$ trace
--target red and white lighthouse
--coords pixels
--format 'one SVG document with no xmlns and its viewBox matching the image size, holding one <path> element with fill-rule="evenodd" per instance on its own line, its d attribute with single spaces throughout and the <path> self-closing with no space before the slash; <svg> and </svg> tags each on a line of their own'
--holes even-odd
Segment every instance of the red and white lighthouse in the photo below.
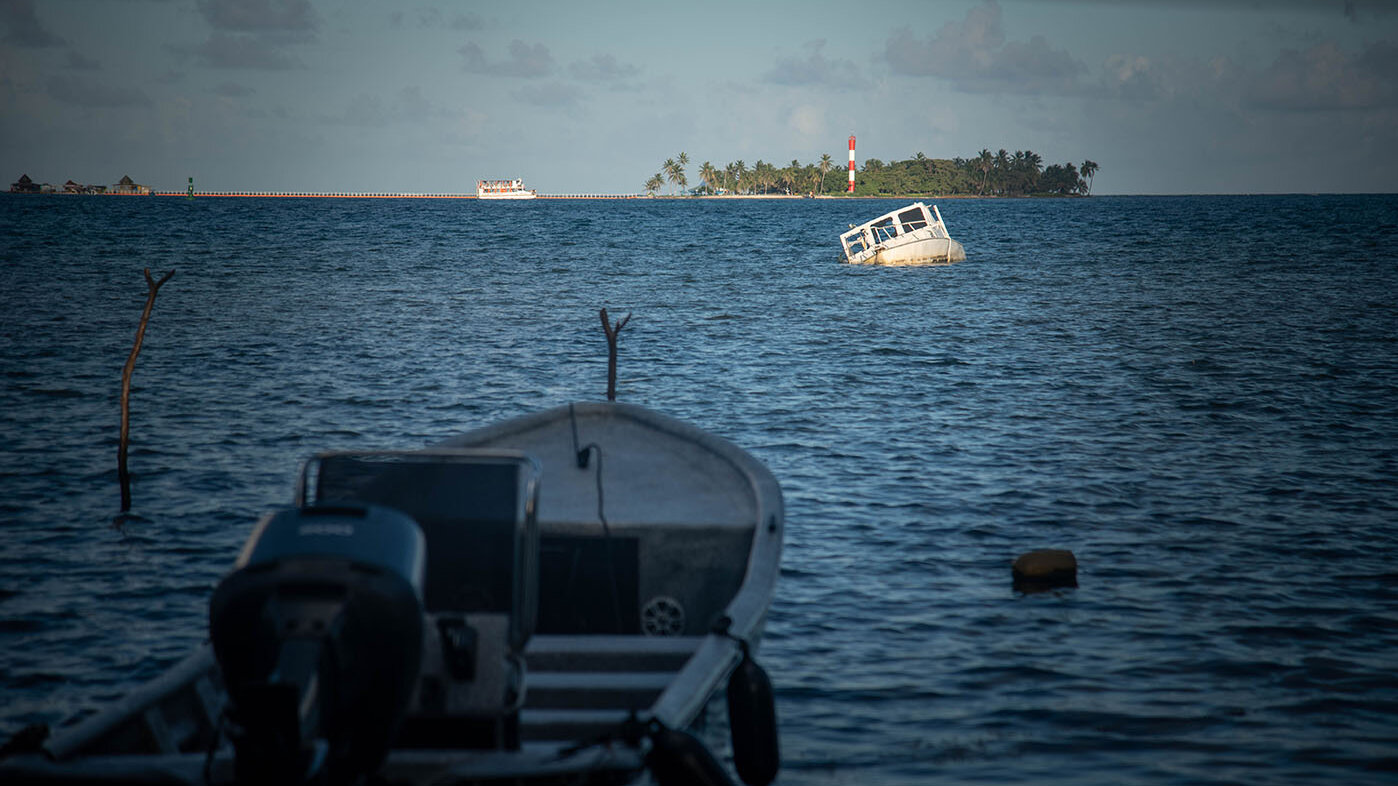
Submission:
<svg viewBox="0 0 1398 786">
<path fill-rule="evenodd" d="M 847 192 L 852 194 L 855 190 L 855 151 L 856 139 L 854 135 L 850 135 L 849 140 L 848 182 Z"/>
</svg>

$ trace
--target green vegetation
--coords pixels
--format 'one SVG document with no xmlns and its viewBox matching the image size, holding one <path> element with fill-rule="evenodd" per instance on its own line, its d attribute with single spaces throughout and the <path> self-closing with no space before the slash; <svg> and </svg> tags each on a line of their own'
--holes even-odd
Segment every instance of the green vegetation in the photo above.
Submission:
<svg viewBox="0 0 1398 786">
<path fill-rule="evenodd" d="M 913 159 L 888 162 L 870 158 L 856 172 L 856 196 L 1060 196 L 1089 195 L 1098 164 L 1091 162 L 1042 165 L 1042 157 L 1031 151 L 1008 152 L 1002 148 L 997 154 L 984 149 L 973 158 L 932 159 L 919 152 Z M 700 183 L 688 193 L 696 195 L 737 194 L 838 195 L 846 193 L 847 179 L 844 169 L 837 169 L 833 156 L 824 154 L 818 163 L 802 164 L 795 160 L 783 168 L 758 160 L 750 168 L 741 159 L 718 168 L 706 160 L 699 168 Z M 645 191 L 652 195 L 668 183 L 683 195 L 689 183 L 685 171 L 689 158 L 683 151 L 675 159 L 666 159 L 660 171 L 645 182 Z"/>
</svg>

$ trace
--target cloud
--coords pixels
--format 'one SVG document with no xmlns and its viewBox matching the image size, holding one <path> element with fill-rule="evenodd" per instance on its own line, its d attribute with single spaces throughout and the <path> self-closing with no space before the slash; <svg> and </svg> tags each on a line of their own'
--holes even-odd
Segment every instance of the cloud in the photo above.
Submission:
<svg viewBox="0 0 1398 786">
<path fill-rule="evenodd" d="M 251 33 L 282 32 L 310 32 L 316 29 L 318 20 L 309 0 L 199 0 L 198 5 L 200 12 L 215 30 Z"/>
<path fill-rule="evenodd" d="M 100 63 L 94 59 L 75 49 L 69 49 L 67 56 L 67 68 L 75 70 L 98 70 L 100 67 Z"/>
<path fill-rule="evenodd" d="M 575 78 L 583 81 L 602 82 L 615 82 L 637 77 L 640 73 L 640 69 L 634 65 L 619 63 L 612 54 L 594 55 L 590 60 L 575 62 L 569 66 L 569 72 Z"/>
<path fill-rule="evenodd" d="M 64 39 L 45 29 L 38 19 L 34 0 L 0 0 L 0 21 L 7 31 L 3 39 L 4 43 L 27 48 L 40 48 L 60 46 L 65 43 Z"/>
<path fill-rule="evenodd" d="M 272 70 L 287 70 L 302 67 L 299 59 L 285 51 L 289 45 L 314 41 L 319 20 L 309 0 L 198 0 L 198 10 L 215 32 L 202 44 L 195 47 L 169 47 L 174 51 L 196 57 L 203 65 L 214 68 Z"/>
<path fill-rule="evenodd" d="M 486 28 L 487 24 L 484 18 L 474 13 L 457 14 L 449 19 L 437 8 L 430 7 L 421 9 L 416 12 L 417 27 L 425 29 L 447 29 L 455 31 L 478 31 Z M 399 11 L 394 11 L 389 15 L 390 25 L 395 28 L 402 27 L 406 13 Z"/>
<path fill-rule="evenodd" d="M 922 42 L 906 29 L 894 34 L 886 43 L 884 59 L 895 73 L 910 76 L 930 76 L 949 80 L 960 90 L 973 93 L 1074 94 L 1082 90 L 1077 79 L 1089 69 L 1064 50 L 1055 49 L 1041 36 L 1033 36 L 1027 42 L 1005 41 L 1000 8 L 995 0 L 986 0 L 968 11 L 963 21 L 948 23 L 935 35 Z"/>
<path fill-rule="evenodd" d="M 398 123 L 409 123 L 438 118 L 453 118 L 457 113 L 437 107 L 422 95 L 420 86 L 409 86 L 399 90 L 387 101 L 376 95 L 360 94 L 352 99 L 341 116 L 322 119 L 332 124 L 365 127 L 382 127 Z"/>
<path fill-rule="evenodd" d="M 400 90 L 396 97 L 396 109 L 399 114 L 405 117 L 414 118 L 431 116 L 439 113 L 429 101 L 422 94 L 419 86 L 410 86 Z"/>
<path fill-rule="evenodd" d="M 474 14 L 466 14 L 454 16 L 448 25 L 450 29 L 460 31 L 475 31 L 484 29 L 486 25 L 484 19 L 478 15 Z"/>
<path fill-rule="evenodd" d="M 524 103 L 540 107 L 572 109 L 577 108 L 580 104 L 580 97 L 578 91 L 574 88 L 558 82 L 550 82 L 540 84 L 526 85 L 513 93 L 517 99 Z"/>
<path fill-rule="evenodd" d="M 803 105 L 792 109 L 787 123 L 793 132 L 807 138 L 817 137 L 827 133 L 827 127 L 823 110 L 818 106 Z"/>
<path fill-rule="evenodd" d="M 360 94 L 352 98 L 342 117 L 338 119 L 339 123 L 346 125 L 368 127 L 380 127 L 388 124 L 392 118 L 390 113 L 386 110 L 383 101 L 377 96 L 366 94 Z"/>
<path fill-rule="evenodd" d="M 1004 43 L 1000 9 L 994 0 L 987 0 L 983 4 L 968 11 L 964 21 L 947 23 L 935 37 L 931 38 L 924 44 L 918 41 L 906 30 L 900 31 L 886 43 L 885 58 L 896 73 L 911 75 L 926 75 L 954 78 L 968 71 L 981 71 L 992 65 L 995 53 Z"/>
<path fill-rule="evenodd" d="M 1371 44 L 1357 56 L 1347 54 L 1332 42 L 1326 42 L 1302 51 L 1284 50 L 1272 64 L 1253 79 L 1245 93 L 1245 103 L 1253 107 L 1280 110 L 1354 110 L 1398 107 L 1398 47 L 1385 41 Z"/>
<path fill-rule="evenodd" d="M 528 45 L 516 38 L 509 45 L 508 59 L 500 62 L 489 62 L 480 46 L 474 43 L 468 43 L 458 50 L 464 59 L 463 68 L 466 72 L 495 76 L 534 78 L 546 76 L 554 72 L 554 62 L 548 49 L 542 44 Z"/>
<path fill-rule="evenodd" d="M 469 42 L 457 50 L 463 56 L 463 70 L 469 73 L 489 73 L 490 65 L 486 60 L 483 50 L 473 42 Z"/>
<path fill-rule="evenodd" d="M 1171 54 L 1154 57 L 1121 53 L 1111 55 L 1103 62 L 1098 83 L 1091 87 L 1084 85 L 1083 96 L 1111 101 L 1119 100 L 1131 105 L 1150 103 L 1177 102 L 1179 110 L 1193 115 L 1205 107 L 1229 107 L 1236 109 L 1248 81 L 1253 78 L 1243 66 L 1227 56 L 1219 55 L 1207 60 Z"/>
<path fill-rule="evenodd" d="M 239 98 L 252 95 L 256 92 L 254 89 L 235 82 L 223 82 L 208 91 L 219 96 L 231 98 Z"/>
<path fill-rule="evenodd" d="M 1149 57 L 1115 54 L 1109 56 L 1103 67 L 1104 83 L 1110 92 L 1117 92 L 1127 97 L 1149 100 L 1158 97 L 1161 93 L 1158 76 L 1152 72 Z"/>
<path fill-rule="evenodd" d="M 50 78 L 47 84 L 48 95 L 57 101 L 87 108 L 98 108 L 102 109 L 115 108 L 142 107 L 151 105 L 151 101 L 145 93 L 138 89 L 105 85 L 68 74 L 59 74 Z"/>
<path fill-rule="evenodd" d="M 201 45 L 194 47 L 170 47 L 177 53 L 194 57 L 203 65 L 213 68 L 271 70 L 287 70 L 302 67 L 299 60 L 283 51 L 281 45 L 262 36 L 216 33 Z"/>
<path fill-rule="evenodd" d="M 791 56 L 779 58 L 775 66 L 762 77 L 764 81 L 779 85 L 794 86 L 814 85 L 842 89 L 851 89 L 865 86 L 866 82 L 855 63 L 847 60 L 832 60 L 824 56 L 823 51 L 826 41 L 822 39 L 809 43 L 805 47 L 810 53 L 804 57 Z"/>
<path fill-rule="evenodd" d="M 1346 20 L 1353 24 L 1365 24 L 1367 20 L 1382 21 L 1393 15 L 1396 10 L 1391 0 L 1345 0 L 1342 4 L 1342 12 Z"/>
</svg>

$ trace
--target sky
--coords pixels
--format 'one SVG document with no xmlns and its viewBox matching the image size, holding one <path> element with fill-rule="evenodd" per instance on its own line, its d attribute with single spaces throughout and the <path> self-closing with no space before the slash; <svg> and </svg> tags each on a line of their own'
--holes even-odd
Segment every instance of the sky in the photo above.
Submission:
<svg viewBox="0 0 1398 786">
<path fill-rule="evenodd" d="M 124 175 L 156 188 L 183 191 L 190 176 L 200 190 L 473 192 L 477 178 L 520 178 L 542 193 L 638 193 L 666 159 L 687 153 L 691 186 L 702 163 L 812 163 L 827 153 L 841 170 L 847 163 L 847 137 L 857 135 L 857 160 L 972 157 L 982 149 L 1033 150 L 1048 164 L 1095 160 L 1094 194 L 1394 192 L 1398 180 L 1398 4 L 1389 0 L 744 0 L 583 2 L 424 0 L 0 0 L 0 179 L 113 184 Z"/>
</svg>

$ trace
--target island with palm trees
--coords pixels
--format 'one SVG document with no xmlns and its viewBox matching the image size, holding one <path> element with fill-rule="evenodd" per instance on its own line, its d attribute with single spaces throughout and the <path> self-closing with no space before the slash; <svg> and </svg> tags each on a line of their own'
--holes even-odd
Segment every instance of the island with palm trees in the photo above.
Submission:
<svg viewBox="0 0 1398 786">
<path fill-rule="evenodd" d="M 933 159 L 919 152 L 912 159 L 886 162 L 871 157 L 856 173 L 854 194 L 846 194 L 847 178 L 829 175 L 837 168 L 834 158 L 826 153 L 815 163 L 803 164 L 794 159 L 784 168 L 759 160 L 750 167 L 741 159 L 718 167 L 706 160 L 698 169 L 699 184 L 690 190 L 686 170 L 690 160 L 685 152 L 665 161 L 658 172 L 645 181 L 644 190 L 651 197 L 666 189 L 671 196 L 786 197 L 811 196 L 900 197 L 996 196 L 1011 197 L 1038 196 L 1088 196 L 1098 164 L 1088 159 L 1077 165 L 1072 163 L 1043 165 L 1042 157 L 1031 151 L 983 150 L 972 158 Z"/>
</svg>

